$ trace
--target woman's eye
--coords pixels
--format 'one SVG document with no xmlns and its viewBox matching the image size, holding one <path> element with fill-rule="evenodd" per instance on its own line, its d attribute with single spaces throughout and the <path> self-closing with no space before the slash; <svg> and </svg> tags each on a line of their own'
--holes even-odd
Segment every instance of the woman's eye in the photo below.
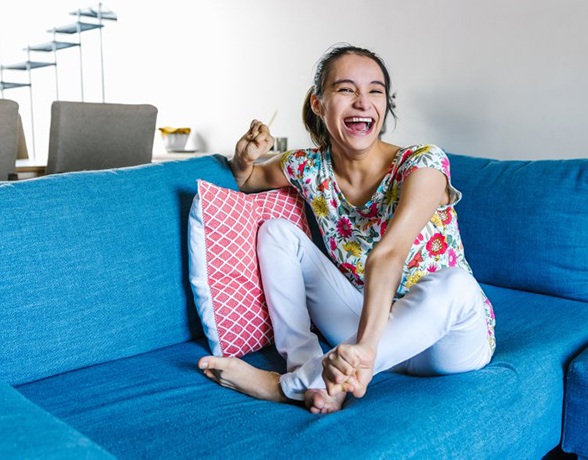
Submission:
<svg viewBox="0 0 588 460">
<path fill-rule="evenodd" d="M 342 92 L 346 92 L 351 93 L 354 91 L 350 88 L 341 88 L 337 91 Z"/>
</svg>

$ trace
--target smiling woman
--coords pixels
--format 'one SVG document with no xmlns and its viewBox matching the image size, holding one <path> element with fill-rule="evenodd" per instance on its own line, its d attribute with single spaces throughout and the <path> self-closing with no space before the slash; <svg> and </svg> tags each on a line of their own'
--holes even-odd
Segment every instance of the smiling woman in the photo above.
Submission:
<svg viewBox="0 0 588 460">
<path fill-rule="evenodd" d="M 334 63 L 340 55 L 344 54 L 352 47 L 340 46 L 335 46 L 327 52 L 318 64 L 315 72 L 314 83 L 307 93 L 303 108 L 303 114 L 305 125 L 314 143 L 321 148 L 329 147 L 331 141 L 326 121 L 322 122 L 319 115 L 320 107 L 319 100 L 328 92 L 334 92 L 356 98 L 359 94 L 358 83 L 351 79 L 333 77 L 333 81 L 328 88 L 326 84 L 326 78 Z M 381 73 L 375 72 L 379 76 L 372 80 L 361 75 L 362 82 L 367 86 L 361 90 L 366 93 L 366 97 L 376 100 L 385 100 L 385 107 L 383 117 L 378 134 L 382 133 L 389 113 L 396 121 L 394 94 L 391 90 L 391 79 L 388 71 L 383 61 L 379 57 L 374 60 L 375 55 L 371 51 L 359 48 L 355 48 L 353 59 L 368 58 L 368 65 L 377 66 Z M 373 126 L 374 118 L 368 117 L 355 116 L 347 118 L 347 122 L 351 125 L 358 123 L 363 125 L 354 128 L 359 131 L 369 131 Z M 348 63 L 353 67 L 354 63 Z"/>
<path fill-rule="evenodd" d="M 395 115 L 389 74 L 381 58 L 370 50 L 349 45 L 339 45 L 329 50 L 318 64 L 313 85 L 304 101 L 304 123 L 318 147 L 290 151 L 259 165 L 255 160 L 270 149 L 273 139 L 267 126 L 255 119 L 238 142 L 230 165 L 241 190 L 248 192 L 293 185 L 312 208 L 326 247 L 326 255 L 302 232 L 280 219 L 267 220 L 259 229 L 257 244 L 260 270 L 277 349 L 286 360 L 287 372 L 281 375 L 252 367 L 238 358 L 203 357 L 199 364 L 205 375 L 220 384 L 258 398 L 282 402 L 302 401 L 313 414 L 341 410 L 348 392 L 362 398 L 374 374 L 389 369 L 415 375 L 437 375 L 479 370 L 489 362 L 495 349 L 493 308 L 478 284 L 464 256 L 454 205 L 460 200 L 462 194 L 451 185 L 449 163 L 444 151 L 433 145 L 395 146 L 380 139 L 388 114 Z M 325 355 L 310 324 L 315 325 L 333 348 Z"/>
</svg>

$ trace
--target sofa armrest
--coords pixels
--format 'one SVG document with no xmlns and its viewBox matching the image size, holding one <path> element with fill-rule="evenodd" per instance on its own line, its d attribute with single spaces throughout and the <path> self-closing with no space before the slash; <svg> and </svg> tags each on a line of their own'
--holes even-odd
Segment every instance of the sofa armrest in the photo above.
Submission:
<svg viewBox="0 0 588 460">
<path fill-rule="evenodd" d="M 577 454 L 579 459 L 584 458 L 588 458 L 588 438 L 585 436 L 588 431 L 588 347 L 570 363 L 566 377 L 566 390 L 564 402 L 564 426 L 563 433 L 562 448 L 565 452 Z"/>
<path fill-rule="evenodd" d="M 112 455 L 74 429 L 45 411 L 26 398 L 8 384 L 0 381 L 0 458 L 56 458 L 114 459 Z"/>
</svg>

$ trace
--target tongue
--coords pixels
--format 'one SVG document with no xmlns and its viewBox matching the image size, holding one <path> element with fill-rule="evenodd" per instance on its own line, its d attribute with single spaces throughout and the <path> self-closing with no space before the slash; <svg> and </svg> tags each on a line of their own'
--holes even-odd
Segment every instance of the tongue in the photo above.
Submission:
<svg viewBox="0 0 588 460">
<path fill-rule="evenodd" d="M 364 132 L 368 130 L 368 123 L 364 122 L 353 122 L 351 123 L 347 123 L 350 129 L 351 129 L 356 132 Z"/>
</svg>

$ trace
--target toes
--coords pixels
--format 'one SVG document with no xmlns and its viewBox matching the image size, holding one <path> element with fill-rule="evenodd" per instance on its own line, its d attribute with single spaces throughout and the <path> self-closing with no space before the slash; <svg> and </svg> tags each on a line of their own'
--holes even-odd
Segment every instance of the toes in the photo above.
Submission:
<svg viewBox="0 0 588 460">
<path fill-rule="evenodd" d="M 201 358 L 198 363 L 198 367 L 203 370 L 215 370 L 222 371 L 228 369 L 231 363 L 231 358 L 226 358 L 211 356 L 206 356 Z"/>
<path fill-rule="evenodd" d="M 312 389 L 306 391 L 305 398 L 305 403 L 310 412 L 316 414 L 323 414 L 335 412 L 341 409 L 345 397 L 344 393 L 336 397 L 330 397 L 325 390 L 317 389 Z"/>
<path fill-rule="evenodd" d="M 207 356 L 202 358 L 201 358 L 198 363 L 198 367 L 203 370 L 207 369 L 212 366 L 210 366 L 210 360 L 213 358 L 209 356 Z"/>
</svg>

